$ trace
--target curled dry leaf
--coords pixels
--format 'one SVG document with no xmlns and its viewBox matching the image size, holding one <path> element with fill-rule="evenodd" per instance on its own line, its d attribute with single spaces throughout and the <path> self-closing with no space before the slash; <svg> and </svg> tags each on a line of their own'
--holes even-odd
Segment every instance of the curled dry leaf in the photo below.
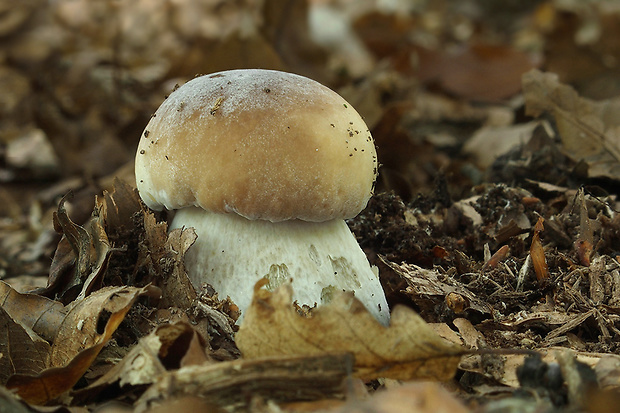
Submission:
<svg viewBox="0 0 620 413">
<path fill-rule="evenodd" d="M 115 178 L 112 191 L 104 191 L 102 198 L 97 196 L 94 215 L 102 224 L 110 244 L 121 250 L 123 255 L 121 262 L 122 268 L 107 268 L 106 277 L 119 279 L 128 285 L 152 283 L 162 289 L 162 301 L 158 304 L 163 308 L 171 306 L 183 308 L 189 308 L 196 297 L 195 291 L 186 273 L 184 265 L 184 255 L 197 238 L 193 228 L 177 229 L 169 232 L 166 222 L 158 222 L 152 212 L 144 207 L 136 190 L 120 179 Z M 141 278 L 136 274 L 146 272 Z M 109 264 L 116 263 L 113 258 Z"/>
<path fill-rule="evenodd" d="M 103 223 L 103 218 L 100 214 L 100 209 L 96 208 L 91 219 L 84 228 L 70 219 L 64 205 L 69 194 L 60 201 L 58 210 L 53 217 L 55 230 L 63 234 L 63 238 L 60 243 L 52 264 L 48 286 L 42 294 L 50 294 L 57 290 L 61 290 L 62 296 L 75 289 L 79 289 L 79 299 L 84 298 L 93 288 L 95 283 L 104 272 L 111 251 L 111 247 Z M 72 273 L 68 271 L 73 265 L 74 269 Z M 69 298 L 73 298 L 76 294 L 69 294 Z M 67 248 L 67 242 L 72 249 Z"/>
<path fill-rule="evenodd" d="M 314 309 L 309 317 L 299 315 L 292 303 L 292 288 L 288 283 L 271 292 L 261 288 L 260 281 L 255 287 L 254 298 L 236 337 L 237 345 L 245 358 L 272 357 L 294 355 L 313 355 L 329 353 L 348 352 L 355 356 L 354 374 L 367 380 L 382 377 L 406 380 L 416 378 L 431 378 L 439 380 L 447 380 L 453 376 L 464 349 L 444 340 L 414 311 L 404 306 L 396 306 L 392 312 L 390 327 L 383 327 L 351 293 L 336 293 L 330 303 Z"/>
<path fill-rule="evenodd" d="M 11 318 L 7 311 L 0 307 L 0 355 L 0 383 L 4 385 L 9 377 L 14 374 L 35 374 L 46 367 L 49 357 L 50 348 L 49 343 L 35 336 L 23 326 Z"/>
<path fill-rule="evenodd" d="M 32 375 L 18 374 L 11 376 L 7 383 L 7 387 L 13 390 L 23 399 L 32 404 L 44 404 L 56 398 L 73 386 L 85 372 L 121 322 L 138 296 L 150 293 L 150 288 L 118 287 L 109 287 L 95 292 L 84 299 L 73 303 L 58 327 L 49 355 L 49 368 Z"/>
<path fill-rule="evenodd" d="M 55 227 L 64 234 L 57 248 L 50 270 L 48 286 L 37 293 L 50 297 L 58 296 L 66 303 L 75 298 L 82 299 L 100 285 L 135 285 L 142 286 L 150 283 L 161 288 L 163 298 L 160 307 L 174 306 L 188 309 L 197 296 L 186 274 L 183 262 L 184 254 L 197 238 L 192 228 L 169 232 L 166 222 L 157 222 L 154 214 L 143 206 L 135 188 L 116 178 L 112 189 L 97 197 L 91 219 L 82 227 L 68 217 L 64 197 L 54 215 Z"/>
</svg>

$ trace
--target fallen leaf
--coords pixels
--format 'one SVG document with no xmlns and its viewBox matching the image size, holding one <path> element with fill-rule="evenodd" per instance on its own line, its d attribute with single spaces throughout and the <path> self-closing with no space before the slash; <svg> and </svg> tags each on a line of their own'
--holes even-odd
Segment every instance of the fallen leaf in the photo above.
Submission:
<svg viewBox="0 0 620 413">
<path fill-rule="evenodd" d="M 92 363 L 123 319 L 138 296 L 149 293 L 149 288 L 119 287 L 109 287 L 96 291 L 83 300 L 75 302 L 70 306 L 66 316 L 58 327 L 58 331 L 54 339 L 49 356 L 49 367 L 35 375 L 16 374 L 10 377 L 7 383 L 7 388 L 14 390 L 23 399 L 32 404 L 44 404 L 56 398 L 69 389 L 76 383 Z"/>
<path fill-rule="evenodd" d="M 41 339 L 37 339 L 22 326 L 11 318 L 9 314 L 0 306 L 0 355 L 0 383 L 5 384 L 10 376 L 14 374 L 35 374 L 44 368 L 48 363 L 50 347 L 48 343 Z"/>
<path fill-rule="evenodd" d="M 161 307 L 175 306 L 188 309 L 197 295 L 187 276 L 183 261 L 185 252 L 197 238 L 192 228 L 169 232 L 166 222 L 158 222 L 154 214 L 143 206 L 135 189 L 119 179 L 115 179 L 112 189 L 95 198 L 95 206 L 90 219 L 83 227 L 70 220 L 64 205 L 66 196 L 61 202 L 54 216 L 55 227 L 64 234 L 58 245 L 50 270 L 48 286 L 36 293 L 50 297 L 59 296 L 65 303 L 74 299 L 81 300 L 100 285 L 131 285 L 142 286 L 150 283 L 162 289 Z"/>
<path fill-rule="evenodd" d="M 620 120 L 620 100 L 595 101 L 581 97 L 572 87 L 560 83 L 557 75 L 550 73 L 544 73 L 537 70 L 532 70 L 523 75 L 523 88 L 527 115 L 539 116 L 546 111 L 553 115 L 565 150 L 574 161 L 583 161 L 588 165 L 588 177 L 605 177 L 620 180 Z"/>
<path fill-rule="evenodd" d="M 454 326 L 457 327 L 460 334 L 465 345 L 470 348 L 477 349 L 484 347 L 487 347 L 484 336 L 474 327 L 470 321 L 464 318 L 455 318 L 453 321 Z"/>
<path fill-rule="evenodd" d="M 349 352 L 355 356 L 355 375 L 365 379 L 382 377 L 398 379 L 429 378 L 440 380 L 451 379 L 461 356 L 466 350 L 444 340 L 412 310 L 403 306 L 396 306 L 392 312 L 390 327 L 385 327 L 379 323 L 352 294 L 339 292 L 329 304 L 314 309 L 309 317 L 299 315 L 292 303 L 292 287 L 287 283 L 272 293 L 262 288 L 260 282 L 255 286 L 254 299 L 235 338 L 244 358 L 253 358 L 298 355 L 316 355 L 328 353 Z"/>
<path fill-rule="evenodd" d="M 498 157 L 507 153 L 513 148 L 517 146 L 526 144 L 531 138 L 535 129 L 540 124 L 539 120 L 515 125 L 490 126 L 488 125 L 483 126 L 472 135 L 463 146 L 463 151 L 468 154 L 472 155 L 475 159 L 477 165 L 482 169 L 488 168 L 496 161 Z"/>
<path fill-rule="evenodd" d="M 491 310 L 486 302 L 480 299 L 473 293 L 466 286 L 454 279 L 447 280 L 443 280 L 440 273 L 433 269 L 426 269 L 413 264 L 404 263 L 400 265 L 381 257 L 382 261 L 406 281 L 407 286 L 404 292 L 412 297 L 412 298 L 417 305 L 424 306 L 435 305 L 445 300 L 451 293 L 458 294 L 462 299 L 467 301 L 467 307 L 484 314 L 490 314 Z"/>
<path fill-rule="evenodd" d="M 95 292 L 82 300 L 73 302 L 69 307 L 67 314 L 58 328 L 58 332 L 54 339 L 50 363 L 54 367 L 63 366 L 81 351 L 106 341 L 120 323 L 131 306 L 138 296 L 147 294 L 149 288 L 121 287 L 106 287 Z"/>
<path fill-rule="evenodd" d="M 31 330 L 41 337 L 49 342 L 53 340 L 64 317 L 66 316 L 67 310 L 60 302 L 52 300 L 36 294 L 20 293 L 4 282 L 0 280 L 0 307 L 10 315 L 10 317 L 22 326 Z"/>
</svg>

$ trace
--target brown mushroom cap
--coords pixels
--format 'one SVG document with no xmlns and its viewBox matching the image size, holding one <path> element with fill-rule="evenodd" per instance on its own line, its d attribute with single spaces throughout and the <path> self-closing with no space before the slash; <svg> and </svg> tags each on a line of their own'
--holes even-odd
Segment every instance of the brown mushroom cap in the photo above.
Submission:
<svg viewBox="0 0 620 413">
<path fill-rule="evenodd" d="M 315 221 L 353 217 L 363 209 L 372 194 L 378 166 L 373 139 L 365 123 L 355 109 L 336 93 L 317 82 L 301 76 L 277 71 L 251 69 L 226 71 L 195 78 L 176 90 L 164 101 L 146 127 L 138 147 L 135 166 L 137 184 L 141 197 L 150 208 L 157 210 L 198 206 L 213 212 L 234 212 L 247 218 L 277 221 L 292 219 Z"/>
</svg>

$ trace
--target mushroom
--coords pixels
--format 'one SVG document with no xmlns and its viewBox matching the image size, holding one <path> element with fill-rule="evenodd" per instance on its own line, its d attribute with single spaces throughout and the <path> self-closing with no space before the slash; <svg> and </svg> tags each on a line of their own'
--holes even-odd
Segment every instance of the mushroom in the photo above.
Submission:
<svg viewBox="0 0 620 413">
<path fill-rule="evenodd" d="M 297 75 L 278 71 L 250 69 L 225 71 L 195 78 L 172 92 L 152 117 L 140 140 L 135 165 L 137 186 L 141 197 L 147 206 L 155 210 L 177 210 L 170 228 L 194 227 L 198 238 L 185 255 L 185 263 L 191 281 L 198 290 L 208 283 L 223 297 L 229 296 L 242 312 L 250 306 L 255 283 L 262 278 L 268 279 L 266 288 L 271 290 L 291 279 L 295 299 L 299 305 L 313 306 L 328 302 L 335 290 L 351 291 L 381 323 L 388 324 L 389 310 L 376 268 L 371 265 L 344 220 L 357 215 L 366 205 L 373 192 L 378 165 L 373 139 L 361 116 L 341 96 L 316 81 Z"/>
</svg>

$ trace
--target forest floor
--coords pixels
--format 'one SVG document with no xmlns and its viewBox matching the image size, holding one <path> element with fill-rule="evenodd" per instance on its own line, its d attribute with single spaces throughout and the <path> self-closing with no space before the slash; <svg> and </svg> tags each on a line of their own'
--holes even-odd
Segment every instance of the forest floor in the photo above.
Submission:
<svg viewBox="0 0 620 413">
<path fill-rule="evenodd" d="M 185 409 L 276 412 L 613 412 L 620 401 L 620 72 L 620 7 L 612 0 L 379 2 L 336 0 L 195 1 L 27 0 L 0 2 L 0 304 L 0 410 L 20 412 L 144 411 L 163 412 Z M 183 255 L 195 239 L 192 230 L 168 232 L 166 213 L 149 211 L 136 192 L 133 164 L 137 143 L 150 117 L 175 86 L 202 74 L 234 68 L 268 68 L 296 72 L 324 83 L 345 97 L 362 115 L 374 136 L 381 166 L 375 194 L 363 212 L 347 222 L 379 275 L 392 312 L 392 326 L 383 328 L 343 296 L 307 315 L 291 311 L 289 291 L 259 292 L 272 311 L 264 313 L 254 304 L 239 331 L 235 304 L 211 289 L 195 291 L 184 272 Z M 284 321 L 273 330 L 272 320 Z"/>
</svg>

